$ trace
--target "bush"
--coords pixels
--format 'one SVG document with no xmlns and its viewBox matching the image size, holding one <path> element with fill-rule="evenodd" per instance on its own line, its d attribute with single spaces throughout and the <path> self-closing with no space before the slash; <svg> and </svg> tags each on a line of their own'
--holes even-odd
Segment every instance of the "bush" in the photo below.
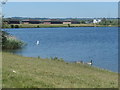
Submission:
<svg viewBox="0 0 120 90">
<path fill-rule="evenodd" d="M 14 28 L 14 25 L 11 25 L 11 28 Z"/>
<path fill-rule="evenodd" d="M 15 25 L 15 28 L 19 28 L 19 25 Z"/>
<path fill-rule="evenodd" d="M 36 27 L 39 28 L 39 25 Z"/>
<path fill-rule="evenodd" d="M 21 48 L 24 44 L 22 41 L 18 40 L 14 37 L 10 36 L 7 32 L 3 31 L 0 31 L 0 34 L 3 34 L 1 36 L 3 37 L 0 37 L 2 39 L 2 43 L 1 41 L 0 45 L 2 45 L 2 49 L 17 49 Z"/>
<path fill-rule="evenodd" d="M 40 56 L 38 56 L 38 59 L 40 59 Z"/>
<path fill-rule="evenodd" d="M 0 45 L 3 47 L 7 39 L 8 33 L 7 33 L 4 31 L 0 31 L 0 37 L 1 35 L 0 40 L 0 42 L 1 40 Z"/>
<path fill-rule="evenodd" d="M 69 27 L 71 27 L 69 23 L 68 26 Z"/>
<path fill-rule="evenodd" d="M 7 38 L 7 39 L 4 44 L 3 49 L 18 49 L 22 47 L 23 46 L 23 42 L 19 40 L 15 39 Z"/>
<path fill-rule="evenodd" d="M 53 57 L 55 58 L 51 57 L 50 60 L 54 60 L 64 62 L 63 58 L 60 58 L 60 59 L 57 57 Z"/>
</svg>

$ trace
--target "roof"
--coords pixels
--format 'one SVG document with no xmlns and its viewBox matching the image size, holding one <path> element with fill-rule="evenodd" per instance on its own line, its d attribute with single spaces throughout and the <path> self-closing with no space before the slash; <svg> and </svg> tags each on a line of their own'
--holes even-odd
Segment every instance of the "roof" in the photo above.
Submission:
<svg viewBox="0 0 120 90">
<path fill-rule="evenodd" d="M 27 19 L 25 20 L 21 20 L 24 21 L 42 21 L 40 20 L 35 20 L 31 19 Z"/>
</svg>

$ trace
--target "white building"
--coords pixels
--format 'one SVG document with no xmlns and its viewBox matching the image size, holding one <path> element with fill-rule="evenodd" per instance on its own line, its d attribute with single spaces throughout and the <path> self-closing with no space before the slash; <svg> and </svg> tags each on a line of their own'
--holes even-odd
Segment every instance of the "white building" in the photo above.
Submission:
<svg viewBox="0 0 120 90">
<path fill-rule="evenodd" d="M 98 23 L 101 22 L 101 19 L 98 19 Z"/>
<path fill-rule="evenodd" d="M 95 18 L 93 21 L 94 24 L 97 23 L 101 22 L 101 19 L 96 20 Z"/>
<path fill-rule="evenodd" d="M 98 22 L 97 21 L 95 18 L 93 21 L 94 24 Z"/>
</svg>

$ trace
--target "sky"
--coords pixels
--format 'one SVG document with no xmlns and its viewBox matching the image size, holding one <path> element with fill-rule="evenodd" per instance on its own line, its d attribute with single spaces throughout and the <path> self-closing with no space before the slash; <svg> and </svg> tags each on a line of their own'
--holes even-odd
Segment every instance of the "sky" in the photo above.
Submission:
<svg viewBox="0 0 120 90">
<path fill-rule="evenodd" d="M 3 12 L 2 12 L 5 17 L 31 17 L 48 18 L 82 18 L 80 17 L 84 18 L 89 17 L 95 18 L 104 17 L 118 17 L 118 3 L 116 2 L 7 2 L 3 7 Z"/>
<path fill-rule="evenodd" d="M 9 1 L 9 2 L 119 2 L 119 0 L 7 0 L 7 1 Z M 4 1 L 4 0 L 0 0 L 0 1 Z M 6 1 L 6 0 L 5 0 Z"/>
</svg>

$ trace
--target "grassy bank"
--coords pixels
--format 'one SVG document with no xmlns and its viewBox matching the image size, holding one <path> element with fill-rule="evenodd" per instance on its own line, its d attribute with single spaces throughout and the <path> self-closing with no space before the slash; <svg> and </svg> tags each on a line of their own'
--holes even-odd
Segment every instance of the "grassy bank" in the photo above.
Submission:
<svg viewBox="0 0 120 90">
<path fill-rule="evenodd" d="M 87 24 L 9 24 L 4 26 L 6 27 L 4 28 L 45 28 L 52 27 L 50 28 L 55 27 L 95 27 L 93 26 L 100 27 L 117 27 L 117 25 L 101 25 Z"/>
<path fill-rule="evenodd" d="M 111 72 L 103 70 L 86 65 L 73 63 L 67 63 L 63 61 L 59 60 L 53 60 L 37 58 L 25 57 L 20 56 L 8 53 L 3 52 L 3 88 L 25 88 L 113 88 L 118 87 L 118 77 L 116 73 Z"/>
</svg>

